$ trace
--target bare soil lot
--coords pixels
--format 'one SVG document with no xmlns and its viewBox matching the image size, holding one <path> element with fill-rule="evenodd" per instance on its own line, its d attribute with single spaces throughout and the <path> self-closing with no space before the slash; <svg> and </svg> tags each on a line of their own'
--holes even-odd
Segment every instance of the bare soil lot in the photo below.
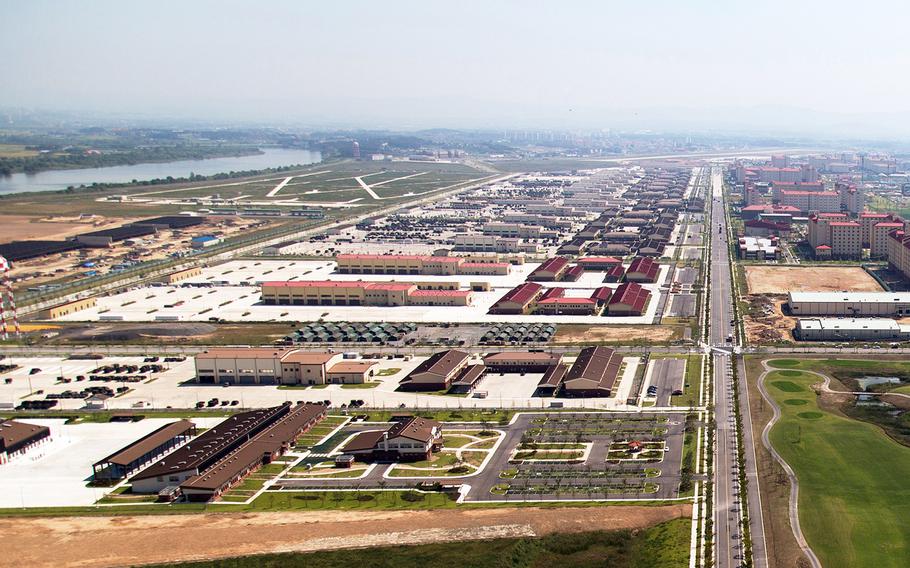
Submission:
<svg viewBox="0 0 910 568">
<path fill-rule="evenodd" d="M 90 221 L 80 221 L 76 218 L 69 218 L 53 219 L 45 217 L 22 215 L 0 215 L 0 243 L 6 243 L 16 240 L 62 240 L 66 237 L 95 230 L 95 226 L 92 221 L 99 222 L 103 226 L 112 223 L 117 220 L 104 220 L 96 217 Z"/>
<path fill-rule="evenodd" d="M 792 330 L 795 326 L 797 318 L 785 315 L 781 309 L 786 300 L 785 296 L 772 297 L 764 296 L 747 296 L 746 299 L 752 308 L 753 315 L 748 315 L 744 317 L 745 330 L 749 343 L 758 344 L 783 341 L 793 342 Z"/>
<path fill-rule="evenodd" d="M 319 511 L 309 512 L 142 516 L 38 518 L 9 518 L 0 520 L 5 552 L 0 561 L 0 566 L 61 567 L 104 567 L 210 559 L 265 553 L 360 547 L 406 543 L 413 544 L 496 537 L 543 535 L 556 532 L 641 528 L 690 514 L 690 504 L 657 507 L 617 506 L 575 508 L 507 508 L 418 511 Z"/>
<path fill-rule="evenodd" d="M 554 343 L 624 343 L 647 340 L 653 342 L 662 342 L 682 338 L 682 326 L 658 325 L 560 325 L 553 339 Z"/>
<path fill-rule="evenodd" d="M 852 266 L 844 267 L 812 266 L 798 267 L 776 266 L 744 266 L 749 294 L 785 294 L 790 291 L 882 291 L 879 283 L 860 267 Z"/>
</svg>

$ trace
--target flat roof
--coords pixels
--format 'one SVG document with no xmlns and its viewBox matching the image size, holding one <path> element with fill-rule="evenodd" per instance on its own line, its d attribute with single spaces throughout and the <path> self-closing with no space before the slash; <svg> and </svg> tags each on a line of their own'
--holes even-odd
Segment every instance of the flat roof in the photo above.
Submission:
<svg viewBox="0 0 910 568">
<path fill-rule="evenodd" d="M 807 292 L 789 291 L 789 302 L 830 303 L 848 302 L 855 303 L 910 303 L 910 292 Z"/>
<path fill-rule="evenodd" d="M 541 352 L 511 351 L 494 353 L 483 358 L 485 364 L 518 361 L 539 362 L 541 363 L 561 360 L 562 354 Z"/>
<path fill-rule="evenodd" d="M 167 424 L 128 445 L 103 459 L 98 461 L 95 465 L 110 463 L 121 465 L 127 465 L 156 449 L 174 438 L 183 434 L 194 428 L 195 424 L 189 420 L 184 419 Z"/>
<path fill-rule="evenodd" d="M 196 355 L 196 359 L 240 358 L 261 359 L 273 359 L 282 357 L 287 351 L 286 349 L 266 348 L 252 348 L 210 348 L 203 352 Z"/>
<path fill-rule="evenodd" d="M 332 366 L 327 372 L 330 373 L 352 373 L 356 372 L 361 373 L 366 372 L 373 367 L 378 365 L 378 362 L 368 361 L 342 361 Z"/>
<path fill-rule="evenodd" d="M 889 318 L 800 318 L 797 323 L 798 328 L 805 330 L 831 330 L 829 331 L 840 330 L 851 331 L 862 330 L 900 331 L 903 327 L 896 321 Z"/>
</svg>

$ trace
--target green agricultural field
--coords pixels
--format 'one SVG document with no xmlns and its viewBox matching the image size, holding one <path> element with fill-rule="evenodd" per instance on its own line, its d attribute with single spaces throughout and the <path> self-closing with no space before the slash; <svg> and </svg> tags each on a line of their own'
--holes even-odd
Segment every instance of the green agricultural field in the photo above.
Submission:
<svg viewBox="0 0 910 568">
<path fill-rule="evenodd" d="M 910 487 L 906 482 L 910 473 L 910 449 L 895 442 L 876 426 L 830 413 L 820 408 L 811 385 L 819 382 L 819 377 L 810 374 L 773 372 L 764 379 L 769 391 L 781 408 L 781 419 L 770 432 L 771 442 L 797 474 L 800 486 L 799 499 L 801 529 L 826 568 L 847 567 L 865 567 L 876 568 L 905 566 L 910 553 L 910 526 L 904 521 L 910 513 Z M 785 362 L 776 366 L 799 366 Z"/>
<path fill-rule="evenodd" d="M 608 567 L 615 568 L 675 568 L 688 565 L 688 558 L 691 521 L 687 519 L 678 519 L 634 532 L 630 531 L 563 533 L 534 538 L 507 538 L 472 541 L 303 553 L 283 553 L 171 565 L 186 568 L 213 568 L 217 566 L 272 568 L 276 567 L 345 568 L 352 566 L 369 566 L 377 568 L 449 568 L 454 565 L 464 568 L 512 567 L 527 568 L 562 565 L 580 568 Z"/>
</svg>

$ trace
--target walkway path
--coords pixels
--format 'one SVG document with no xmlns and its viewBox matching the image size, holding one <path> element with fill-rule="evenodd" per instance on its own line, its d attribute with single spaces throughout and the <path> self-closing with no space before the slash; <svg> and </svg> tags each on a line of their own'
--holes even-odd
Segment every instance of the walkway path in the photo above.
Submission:
<svg viewBox="0 0 910 568">
<path fill-rule="evenodd" d="M 780 417 L 781 413 L 780 408 L 765 387 L 764 380 L 769 373 L 780 369 L 770 368 L 766 360 L 762 360 L 762 365 L 764 369 L 757 382 L 760 393 L 769 404 L 774 414 L 762 431 L 762 440 L 763 444 L 785 471 L 789 479 L 791 486 L 789 502 L 789 516 L 791 528 L 799 546 L 814 568 L 822 568 L 821 563 L 808 544 L 801 530 L 798 511 L 798 499 L 799 485 L 797 476 L 793 470 L 772 445 L 769 438 L 769 433 Z M 816 375 L 826 380 L 823 386 L 827 387 L 828 379 L 825 375 L 811 371 L 804 371 L 800 371 Z"/>
</svg>

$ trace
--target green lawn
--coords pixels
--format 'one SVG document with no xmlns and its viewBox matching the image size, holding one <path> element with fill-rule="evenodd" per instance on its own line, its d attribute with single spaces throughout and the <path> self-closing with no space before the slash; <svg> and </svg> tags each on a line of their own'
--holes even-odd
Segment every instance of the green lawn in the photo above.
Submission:
<svg viewBox="0 0 910 568">
<path fill-rule="evenodd" d="M 904 521 L 910 513 L 910 486 L 905 482 L 910 476 L 910 449 L 895 442 L 875 426 L 829 413 L 819 408 L 811 385 L 820 380 L 814 375 L 773 372 L 766 379 L 768 390 L 781 407 L 782 416 L 771 432 L 771 442 L 796 472 L 800 483 L 800 522 L 807 539 L 825 567 L 904 567 L 910 554 L 910 527 Z M 793 364 L 776 365 L 793 368 L 804 363 L 800 361 Z"/>
<path fill-rule="evenodd" d="M 376 387 L 380 385 L 380 382 L 371 381 L 370 382 L 360 383 L 356 383 L 342 384 L 341 387 L 343 389 L 371 389 Z"/>
<path fill-rule="evenodd" d="M 559 533 L 535 538 L 508 538 L 402 546 L 326 551 L 310 553 L 286 553 L 197 562 L 175 565 L 187 568 L 214 568 L 218 566 L 269 568 L 285 567 L 328 568 L 346 568 L 350 566 L 369 566 L 375 568 L 480 568 L 497 567 L 530 568 L 553 566 L 570 566 L 578 568 L 677 568 L 688 564 L 689 541 L 691 526 L 689 519 L 677 519 L 639 531 L 604 531 L 573 533 Z"/>
<path fill-rule="evenodd" d="M 466 436 L 452 435 L 448 434 L 444 434 L 443 443 L 446 448 L 460 448 L 474 441 L 474 439 Z"/>
</svg>

